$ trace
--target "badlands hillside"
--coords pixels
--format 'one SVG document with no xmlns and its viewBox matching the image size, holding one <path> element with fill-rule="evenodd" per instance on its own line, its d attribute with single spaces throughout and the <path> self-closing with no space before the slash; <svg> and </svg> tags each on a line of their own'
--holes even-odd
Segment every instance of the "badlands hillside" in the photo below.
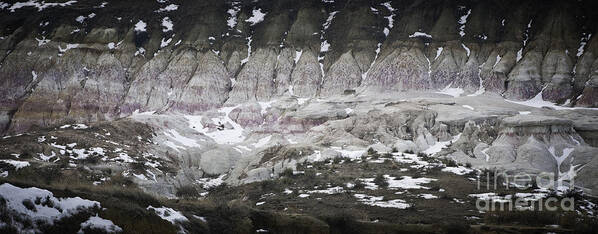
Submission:
<svg viewBox="0 0 598 234">
<path fill-rule="evenodd" d="M 569 1 L 551 0 L 300 0 L 126 0 L 0 0 L 0 233 L 494 233 L 597 233 L 598 159 L 598 38 L 598 1 L 588 0 Z M 513 204 L 515 200 L 527 201 L 508 210 L 481 210 L 478 203 Z M 555 210 L 545 209 L 549 198 L 561 205 Z M 534 178 L 523 182 L 518 175 Z M 574 199 L 570 209 L 563 204 Z"/>
</svg>

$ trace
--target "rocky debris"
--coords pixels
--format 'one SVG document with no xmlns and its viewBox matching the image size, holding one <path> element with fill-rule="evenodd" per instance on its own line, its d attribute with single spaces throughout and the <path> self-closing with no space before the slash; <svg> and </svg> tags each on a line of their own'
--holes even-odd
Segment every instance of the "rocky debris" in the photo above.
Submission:
<svg viewBox="0 0 598 234">
<path fill-rule="evenodd" d="M 409 4 L 393 1 L 377 4 L 365 1 L 285 1 L 275 4 L 257 1 L 231 2 L 209 1 L 182 3 L 175 10 L 167 11 L 157 2 L 140 2 L 135 11 L 122 12 L 122 3 L 111 3 L 102 8 L 89 8 L 87 2 L 39 10 L 33 7 L 2 8 L 0 39 L 0 134 L 13 135 L 33 130 L 54 128 L 73 123 L 88 124 L 125 118 L 148 124 L 154 133 L 151 144 L 128 158 L 123 155 L 120 161 L 137 161 L 147 152 L 161 159 L 176 170 L 129 171 L 128 175 L 144 188 L 157 194 L 173 195 L 177 186 L 201 182 L 211 186 L 224 181 L 235 184 L 261 180 L 305 160 L 344 156 L 359 157 L 370 148 L 380 151 L 419 152 L 450 156 L 478 167 L 503 167 L 565 174 L 572 168 L 582 169 L 579 174 L 590 175 L 593 148 L 586 144 L 595 142 L 595 110 L 578 107 L 596 107 L 596 74 L 598 41 L 595 37 L 598 6 L 592 1 L 550 1 L 540 5 L 527 2 L 504 4 L 465 1 L 463 6 L 455 3 L 435 4 L 424 2 Z M 47 158 L 56 150 L 47 144 L 23 144 Z M 270 150 L 293 157 L 261 162 Z M 515 104 L 535 105 L 539 101 L 549 104 L 547 108 L 533 108 Z M 526 102 L 504 102 L 504 98 L 531 101 Z M 134 162 L 124 162 L 115 168 L 122 169 Z M 113 149 L 109 156 L 122 156 Z M 185 22 L 190 16 L 198 20 Z"/>
<path fill-rule="evenodd" d="M 483 137 L 481 129 L 489 129 L 491 126 L 478 126 L 472 122 L 467 123 L 459 139 L 451 147 L 464 155 L 454 154 L 455 159 L 467 162 L 479 167 L 492 168 L 502 168 L 510 170 L 534 170 L 538 172 L 546 172 L 553 173 L 558 176 L 564 176 L 570 168 L 571 162 L 578 161 L 586 155 L 588 150 L 595 153 L 595 148 L 589 147 L 575 131 L 571 120 L 552 117 L 532 115 L 518 115 L 501 119 L 499 130 L 495 140 L 487 130 Z M 583 163 L 579 162 L 575 165 L 582 165 L 588 163 L 587 161 Z"/>
<path fill-rule="evenodd" d="M 110 166 L 123 172 L 148 192 L 173 197 L 178 187 L 199 183 L 206 189 L 222 183 L 237 185 L 274 178 L 287 169 L 307 161 L 312 162 L 342 157 L 358 159 L 367 154 L 370 148 L 379 153 L 424 153 L 436 157 L 448 156 L 461 163 L 469 163 L 476 168 L 501 168 L 534 172 L 549 172 L 565 176 L 571 168 L 579 169 L 586 165 L 591 165 L 596 149 L 589 146 L 576 132 L 572 120 L 537 114 L 520 114 L 516 110 L 518 105 L 502 101 L 494 103 L 499 108 L 486 108 L 489 102 L 469 102 L 470 108 L 462 107 L 461 102 L 471 99 L 422 98 L 419 93 L 413 97 L 355 96 L 335 97 L 331 99 L 307 99 L 288 97 L 269 102 L 253 102 L 224 107 L 209 111 L 197 112 L 193 115 L 169 112 L 135 112 L 129 119 L 146 124 L 152 132 L 151 144 L 143 144 L 135 151 L 127 151 L 127 157 L 121 156 L 114 147 L 106 148 L 110 143 L 87 147 L 89 151 L 96 151 L 95 147 L 102 147 L 107 156 L 121 158 L 120 164 Z M 577 111 L 538 109 L 534 113 L 569 113 L 571 119 L 584 119 L 593 114 L 593 110 Z M 21 145 L 48 157 L 60 153 L 43 143 Z M 136 165 L 143 160 L 149 160 L 148 168 L 126 169 L 128 165 Z M 160 164 L 154 164 L 157 159 Z M 577 123 L 581 127 L 586 125 Z"/>
</svg>

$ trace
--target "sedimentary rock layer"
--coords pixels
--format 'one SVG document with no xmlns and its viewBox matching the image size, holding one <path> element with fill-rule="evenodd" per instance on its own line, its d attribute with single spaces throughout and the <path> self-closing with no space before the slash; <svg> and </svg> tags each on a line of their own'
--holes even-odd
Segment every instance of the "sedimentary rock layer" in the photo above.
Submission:
<svg viewBox="0 0 598 234">
<path fill-rule="evenodd" d="M 33 1 L 38 4 L 19 4 L 15 1 L 0 2 L 0 133 L 22 132 L 34 126 L 47 127 L 68 122 L 89 122 L 114 119 L 137 111 L 168 111 L 193 113 L 229 104 L 269 100 L 281 95 L 308 97 L 341 95 L 345 90 L 393 92 L 416 90 L 462 89 L 467 95 L 482 91 L 498 93 L 509 99 L 529 99 L 541 93 L 544 100 L 576 106 L 598 107 L 598 40 L 595 36 L 598 30 L 598 3 L 594 1 L 414 1 L 410 0 L 378 1 L 302 1 L 280 0 L 242 1 L 125 1 L 90 1 L 59 5 Z"/>
</svg>

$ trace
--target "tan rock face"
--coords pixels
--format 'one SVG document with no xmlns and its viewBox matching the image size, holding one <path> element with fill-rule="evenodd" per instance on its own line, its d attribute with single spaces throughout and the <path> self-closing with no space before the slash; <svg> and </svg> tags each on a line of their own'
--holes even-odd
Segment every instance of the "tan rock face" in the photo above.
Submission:
<svg viewBox="0 0 598 234">
<path fill-rule="evenodd" d="M 120 10 L 125 3 L 110 3 L 104 8 L 94 8 L 78 3 L 70 7 L 47 8 L 40 12 L 37 8 L 24 7 L 12 12 L 6 9 L 0 10 L 0 72 L 0 132 L 22 132 L 34 125 L 44 127 L 70 122 L 90 122 L 126 116 L 136 111 L 167 111 L 193 113 L 219 107 L 226 103 L 237 104 L 252 101 L 266 101 L 290 94 L 300 97 L 333 96 L 349 89 L 394 93 L 415 90 L 438 90 L 447 87 L 463 89 L 466 95 L 481 90 L 497 93 L 509 99 L 526 100 L 541 92 L 544 100 L 576 106 L 598 107 L 598 41 L 597 36 L 598 6 L 594 1 L 550 1 L 539 6 L 528 1 L 499 4 L 494 2 L 464 1 L 462 6 L 451 2 L 440 4 L 428 2 L 407 3 L 391 0 L 390 7 L 365 1 L 355 1 L 327 3 L 319 1 L 282 1 L 276 4 L 264 4 L 257 2 L 241 2 L 234 17 L 228 12 L 232 3 L 215 0 L 209 1 L 182 3 L 176 11 L 156 12 L 163 5 L 155 2 L 139 2 L 135 11 L 125 12 Z M 74 18 L 94 12 L 95 16 L 78 23 Z M 263 20 L 253 14 L 256 8 L 265 14 Z M 164 24 L 166 16 L 172 24 L 172 28 Z M 137 28 L 139 21 L 145 22 L 145 27 Z"/>
<path fill-rule="evenodd" d="M 322 81 L 321 71 L 317 60 L 317 56 L 311 51 L 309 50 L 303 52 L 291 76 L 293 94 L 302 97 L 314 97 L 317 93 Z"/>
<path fill-rule="evenodd" d="M 362 77 L 361 78 L 362 71 L 360 70 L 357 62 L 350 51 L 341 56 L 337 62 L 331 66 L 329 72 L 329 76 L 325 77 L 319 96 L 338 95 L 342 94 L 344 90 L 353 89 L 357 88 L 360 85 Z"/>
</svg>

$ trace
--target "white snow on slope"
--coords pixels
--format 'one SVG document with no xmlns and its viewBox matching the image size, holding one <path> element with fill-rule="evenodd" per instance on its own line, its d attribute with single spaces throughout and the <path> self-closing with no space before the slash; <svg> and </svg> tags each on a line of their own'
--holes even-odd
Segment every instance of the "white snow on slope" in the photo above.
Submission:
<svg viewBox="0 0 598 234">
<path fill-rule="evenodd" d="M 166 135 L 171 138 L 175 141 L 187 147 L 195 147 L 200 148 L 200 146 L 197 142 L 196 140 L 180 135 L 176 130 L 172 129 L 168 130 L 170 131 L 165 132 L 165 136 Z"/>
<path fill-rule="evenodd" d="M 467 95 L 468 96 L 478 96 L 486 92 L 484 85 L 483 84 L 483 80 L 481 75 L 482 71 L 482 68 L 485 64 L 485 62 L 478 66 L 478 71 L 479 87 L 477 91 L 475 93 Z"/>
<path fill-rule="evenodd" d="M 154 12 L 160 13 L 163 12 L 167 12 L 174 11 L 178 9 L 178 5 L 174 4 L 171 4 L 159 9 Z"/>
<path fill-rule="evenodd" d="M 418 169 L 426 167 L 435 166 L 435 165 L 428 162 L 419 157 L 415 154 L 403 153 L 393 153 L 393 157 L 394 161 L 401 163 L 410 164 L 416 164 L 409 167 L 413 168 Z"/>
<path fill-rule="evenodd" d="M 526 46 L 529 39 L 529 34 L 532 26 L 533 20 L 534 19 L 531 19 L 528 24 L 526 29 L 524 33 L 524 37 L 523 44 L 522 48 L 517 52 L 517 55 L 516 62 L 518 62 L 522 59 L 523 55 L 523 51 Z"/>
<path fill-rule="evenodd" d="M 298 192 L 301 193 L 305 192 L 309 194 L 319 193 L 322 194 L 338 194 L 344 192 L 345 192 L 344 188 L 339 186 L 335 187 L 332 187 L 325 189 L 306 191 L 304 191 L 302 190 Z M 292 191 L 291 192 L 292 194 Z"/>
<path fill-rule="evenodd" d="M 251 26 L 253 26 L 263 21 L 266 15 L 266 13 L 262 12 L 261 8 L 257 8 L 259 9 L 253 9 L 252 14 L 252 16 L 246 20 L 245 21 L 250 23 Z"/>
<path fill-rule="evenodd" d="M 338 12 L 339 11 L 333 11 L 335 12 L 331 12 L 328 17 L 324 24 L 322 25 L 323 31 L 324 32 L 329 28 L 335 16 Z"/>
<path fill-rule="evenodd" d="M 339 11 L 333 11 L 335 12 L 330 12 L 328 17 L 327 19 L 322 26 L 322 29 L 320 33 L 320 39 L 321 43 L 320 48 L 320 53 L 325 53 L 329 51 L 330 45 L 326 39 L 325 41 L 325 35 L 327 30 L 330 26 L 335 16 L 338 12 Z M 325 75 L 323 62 L 324 58 L 324 55 L 320 55 L 322 56 L 318 56 L 318 60 L 322 76 L 323 78 Z M 322 79 L 323 83 L 324 79 Z"/>
<path fill-rule="evenodd" d="M 95 8 L 105 8 L 108 4 L 108 2 L 104 2 L 100 3 L 101 4 L 93 7 Z"/>
<path fill-rule="evenodd" d="M 0 10 L 2 10 L 9 7 L 11 5 L 8 3 L 0 2 Z M 2 37 L 0 37 L 0 40 L 5 39 Z"/>
<path fill-rule="evenodd" d="M 165 32 L 172 31 L 173 29 L 173 25 L 174 27 L 173 23 L 169 17 L 164 17 L 162 20 L 162 24 L 163 28 L 162 31 Z"/>
<path fill-rule="evenodd" d="M 172 42 L 172 38 L 170 38 L 166 40 L 164 39 L 166 38 L 162 38 L 160 46 L 160 48 L 163 48 L 167 46 Z"/>
<path fill-rule="evenodd" d="M 56 198 L 50 191 L 33 187 L 29 188 L 20 188 L 7 183 L 0 185 L 0 195 L 6 202 L 6 208 L 10 211 L 28 220 L 32 220 L 35 227 L 39 222 L 51 224 L 58 219 L 71 216 L 81 211 L 81 209 L 88 209 L 94 207 L 100 207 L 100 203 L 95 201 L 88 200 L 77 197 L 69 198 Z M 35 232 L 34 230 L 28 229 L 24 229 L 20 232 Z M 24 203 L 30 205 L 34 209 L 29 209 Z M 40 200 L 39 205 L 34 201 Z M 47 205 L 49 204 L 54 204 L 51 206 Z"/>
<path fill-rule="evenodd" d="M 438 47 L 436 53 L 436 55 L 434 59 L 435 60 L 442 54 L 443 48 L 444 47 Z"/>
<path fill-rule="evenodd" d="M 79 17 L 75 18 L 75 21 L 79 23 L 83 23 L 86 18 L 85 16 L 77 16 Z"/>
<path fill-rule="evenodd" d="M 48 38 L 47 40 L 45 36 L 43 37 L 42 38 L 42 39 L 35 38 L 36 40 L 37 42 L 38 40 L 38 47 L 42 46 L 49 43 L 50 41 Z"/>
<path fill-rule="evenodd" d="M 394 12 L 396 9 L 392 7 L 391 2 L 386 2 L 381 4 L 379 4 L 385 7 L 389 10 L 391 14 L 387 16 L 383 17 L 388 20 L 388 25 L 383 30 L 385 37 L 388 37 L 390 31 L 394 26 L 394 18 L 396 15 Z M 372 68 L 376 62 L 379 56 L 379 54 L 381 50 L 382 43 L 379 42 L 375 50 L 375 55 L 374 59 L 366 71 L 361 75 L 363 81 L 364 80 L 366 79 L 369 72 Z M 375 8 L 371 8 L 372 11 L 376 14 L 378 14 L 378 12 Z"/>
<path fill-rule="evenodd" d="M 134 30 L 137 32 L 145 32 L 146 30 L 147 25 L 144 21 L 140 20 L 135 24 L 135 26 Z"/>
<path fill-rule="evenodd" d="M 442 169 L 441 171 L 446 172 L 455 173 L 453 174 L 461 175 L 465 175 L 470 173 L 474 171 L 475 170 L 466 167 L 460 166 L 456 166 L 458 167 L 447 167 Z"/>
<path fill-rule="evenodd" d="M 67 124 L 69 125 L 64 125 L 59 127 L 59 129 L 73 128 L 73 129 L 77 130 L 84 129 L 88 129 L 89 127 L 87 125 L 83 124 Z"/>
<path fill-rule="evenodd" d="M 493 66 L 494 69 L 502 59 L 502 58 L 499 53 L 496 58 L 496 60 Z"/>
<path fill-rule="evenodd" d="M 510 202 L 512 197 L 512 195 L 510 195 L 500 196 L 495 193 L 483 193 L 479 194 L 470 194 L 469 197 L 478 198 L 476 199 L 482 200 L 495 202 L 502 203 Z"/>
<path fill-rule="evenodd" d="M 201 178 L 197 180 L 196 180 L 199 185 L 203 185 L 201 186 L 205 189 L 207 189 L 219 186 L 223 184 L 224 182 L 224 178 L 226 175 L 227 174 L 223 174 L 216 178 Z"/>
<path fill-rule="evenodd" d="M 185 222 L 189 220 L 181 213 L 171 208 L 165 207 L 156 208 L 151 206 L 147 206 L 147 210 L 151 210 L 153 209 L 156 214 L 161 218 L 174 224 L 177 222 Z"/>
<path fill-rule="evenodd" d="M 449 87 L 453 84 L 451 84 L 449 85 L 443 89 L 437 92 L 436 93 L 449 95 L 454 97 L 458 97 L 462 95 L 465 91 L 461 88 L 453 88 Z"/>
<path fill-rule="evenodd" d="M 432 199 L 436 199 L 439 197 L 432 194 L 420 194 L 417 196 L 423 198 L 427 200 Z"/>
<path fill-rule="evenodd" d="M 386 18 L 388 20 L 388 24 L 387 27 L 384 28 L 383 32 L 387 38 L 388 34 L 389 36 L 390 31 L 394 26 L 394 18 L 396 15 L 394 12 L 396 9 L 392 7 L 391 2 L 386 2 L 379 4 L 381 5 L 387 8 L 387 9 L 392 13 L 388 16 L 383 17 Z"/>
<path fill-rule="evenodd" d="M 459 34 L 461 37 L 465 36 L 465 29 L 468 17 L 469 17 L 471 13 L 471 9 L 469 9 L 465 15 L 461 16 L 458 22 L 460 26 L 459 29 Z"/>
<path fill-rule="evenodd" d="M 91 13 L 87 16 L 82 16 L 82 15 L 77 17 L 75 20 L 76 21 L 79 23 L 83 23 L 85 20 L 89 18 L 90 19 L 95 17 L 96 15 L 95 13 Z"/>
<path fill-rule="evenodd" d="M 63 54 L 69 50 L 72 49 L 76 48 L 80 45 L 78 44 L 67 44 L 65 48 L 62 48 L 60 45 L 58 46 L 59 52 L 58 56 L 62 56 L 62 54 Z"/>
<path fill-rule="evenodd" d="M 15 169 L 16 170 L 29 166 L 30 166 L 30 163 L 25 161 L 19 161 L 7 159 L 2 159 L 4 160 L 0 160 L 0 162 L 1 162 L 12 165 Z"/>
<path fill-rule="evenodd" d="M 94 229 L 99 229 L 103 230 L 107 233 L 111 233 L 122 232 L 123 230 L 111 221 L 100 217 L 96 214 L 96 216 L 92 216 L 86 221 L 82 223 L 81 224 L 81 228 L 78 233 L 83 233 L 83 230 L 87 228 Z"/>
<path fill-rule="evenodd" d="M 210 129 L 203 126 L 201 122 L 202 116 L 193 116 L 187 115 L 183 116 L 188 120 L 190 127 L 199 132 L 211 138 L 218 144 L 234 144 L 242 142 L 245 138 L 243 134 L 244 129 L 238 124 L 231 119 L 230 119 L 229 115 L 231 111 L 239 107 L 239 105 L 232 107 L 224 107 L 219 109 L 219 113 L 224 113 L 224 117 L 220 118 L 213 118 L 212 121 L 216 124 L 229 124 L 233 129 L 214 130 L 210 132 Z"/>
<path fill-rule="evenodd" d="M 403 176 L 398 180 L 394 177 L 388 175 L 384 175 L 384 176 L 387 180 L 388 184 L 388 188 L 403 189 L 430 189 L 427 187 L 425 187 L 420 184 L 427 184 L 431 182 L 438 180 L 436 179 L 422 177 L 418 178 L 413 178 L 409 176 Z"/>
<path fill-rule="evenodd" d="M 329 51 L 330 45 L 327 40 L 325 40 L 321 42 L 321 45 L 320 52 L 327 52 Z"/>
<path fill-rule="evenodd" d="M 294 60 L 295 64 L 297 64 L 302 55 L 303 51 L 303 50 L 299 51 L 296 51 Z"/>
<path fill-rule="evenodd" d="M 506 102 L 514 103 L 516 104 L 533 107 L 537 108 L 548 107 L 553 108 L 557 110 L 570 110 L 581 109 L 594 110 L 598 110 L 598 108 L 594 108 L 574 107 L 565 107 L 557 105 L 554 103 L 547 101 L 543 100 L 542 94 L 542 90 L 541 92 L 537 94 L 534 98 L 524 101 L 516 101 L 505 99 Z"/>
<path fill-rule="evenodd" d="M 246 38 L 247 40 L 247 44 L 248 48 L 247 53 L 247 57 L 241 61 L 241 63 L 242 65 L 248 62 L 251 55 L 252 49 L 251 45 L 252 41 L 252 36 L 250 36 Z"/>
<path fill-rule="evenodd" d="M 16 9 L 19 9 L 25 7 L 34 7 L 38 9 L 38 11 L 42 11 L 46 8 L 53 7 L 61 7 L 70 6 L 75 3 L 78 2 L 73 0 L 61 3 L 47 3 L 44 1 L 39 2 L 36 0 L 30 0 L 26 2 L 17 2 L 15 3 L 10 7 L 7 9 L 14 13 Z"/>
<path fill-rule="evenodd" d="M 459 135 L 454 136 L 452 140 L 450 141 L 438 142 L 429 148 L 422 152 L 429 155 L 433 155 L 439 152 L 444 148 L 448 146 L 451 142 L 453 142 L 457 141 L 460 137 L 461 134 L 457 134 Z"/>
<path fill-rule="evenodd" d="M 354 194 L 354 197 L 364 204 L 372 206 L 384 207 L 385 208 L 390 208 L 405 209 L 410 207 L 410 205 L 406 203 L 406 201 L 405 200 L 397 199 L 385 201 L 383 201 L 384 197 L 382 196 L 371 196 L 363 194 Z"/>
<path fill-rule="evenodd" d="M 330 148 L 340 153 L 342 157 L 348 158 L 351 159 L 358 159 L 366 152 L 365 148 L 364 150 L 346 150 L 342 149 L 339 147 L 332 147 Z"/>
<path fill-rule="evenodd" d="M 433 38 L 432 37 L 432 35 L 422 32 L 414 32 L 413 34 L 409 35 L 410 38 L 421 37 Z"/>
<path fill-rule="evenodd" d="M 230 29 L 233 29 L 237 24 L 237 14 L 238 14 L 240 10 L 240 6 L 238 6 L 239 2 L 232 2 L 231 8 L 226 12 L 230 15 L 227 20 L 227 24 Z"/>
<path fill-rule="evenodd" d="M 576 55 L 577 57 L 581 57 L 584 53 L 585 47 L 588 41 L 590 41 L 592 35 L 591 33 L 586 36 L 582 37 L 580 41 L 580 45 L 578 49 L 578 51 Z"/>
<path fill-rule="evenodd" d="M 471 51 L 463 42 L 462 44 L 461 44 L 465 51 L 466 51 L 467 55 L 467 57 L 470 57 Z"/>
</svg>

